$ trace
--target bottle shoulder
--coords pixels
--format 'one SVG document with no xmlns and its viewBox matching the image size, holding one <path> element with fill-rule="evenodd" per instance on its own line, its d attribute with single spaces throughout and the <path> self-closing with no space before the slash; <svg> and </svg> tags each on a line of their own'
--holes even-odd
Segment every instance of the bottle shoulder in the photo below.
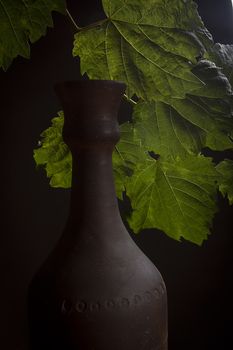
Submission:
<svg viewBox="0 0 233 350">
<path fill-rule="evenodd" d="M 101 240 L 95 236 L 84 239 L 67 240 L 61 239 L 57 246 L 47 260 L 43 265 L 35 278 L 37 284 L 40 279 L 42 284 L 46 280 L 50 287 L 59 290 L 69 289 L 71 293 L 88 296 L 97 295 L 101 296 L 105 290 L 108 295 L 129 295 L 136 293 L 142 294 L 164 286 L 162 278 L 157 268 L 143 252 L 139 248 L 126 231 L 126 235 L 122 234 L 115 241 L 107 240 Z"/>
</svg>

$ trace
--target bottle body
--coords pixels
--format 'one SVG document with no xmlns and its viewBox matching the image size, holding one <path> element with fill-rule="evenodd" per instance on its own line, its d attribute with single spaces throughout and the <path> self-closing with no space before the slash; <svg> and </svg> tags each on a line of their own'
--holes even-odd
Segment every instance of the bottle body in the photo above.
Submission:
<svg viewBox="0 0 233 350">
<path fill-rule="evenodd" d="M 111 112 L 119 101 L 124 89 L 123 84 L 103 81 L 98 83 L 89 82 L 87 87 L 81 84 L 69 86 L 62 99 L 65 115 L 64 135 L 64 139 L 70 147 L 73 157 L 73 177 L 70 212 L 66 227 L 56 247 L 32 281 L 29 291 L 29 319 L 31 332 L 32 350 L 46 349 L 75 350 L 167 350 L 167 304 L 166 289 L 162 278 L 157 269 L 135 244 L 124 227 L 119 212 L 114 188 L 111 159 L 112 150 L 119 136 L 116 113 Z M 77 89 L 83 95 L 87 89 L 95 96 L 89 104 L 83 98 L 80 112 L 80 106 L 67 107 L 70 103 L 69 98 L 77 95 Z M 103 108 L 103 104 L 108 94 L 107 107 Z M 58 94 L 64 94 L 64 86 Z M 77 116 L 77 110 L 83 119 Z M 97 104 L 101 112 L 97 111 Z M 90 116 L 95 112 L 95 117 Z"/>
<path fill-rule="evenodd" d="M 70 250 L 67 250 L 67 256 L 56 254 L 59 262 L 49 263 L 49 267 L 44 266 L 41 272 L 36 278 L 31 290 L 34 300 L 34 306 L 36 294 L 36 307 L 31 309 L 32 314 L 31 321 L 36 314 L 37 330 L 34 334 L 35 350 L 48 347 L 48 349 L 103 350 L 110 349 L 114 350 L 127 349 L 154 350 L 167 349 L 166 290 L 160 274 L 150 261 L 141 253 L 131 240 L 119 240 L 115 247 L 100 246 L 100 242 L 96 242 L 93 238 L 87 236 L 92 242 L 86 243 L 86 252 L 83 244 L 69 242 Z M 97 248 L 100 253 L 95 253 Z M 63 248 L 65 243 L 61 241 Z"/>
</svg>

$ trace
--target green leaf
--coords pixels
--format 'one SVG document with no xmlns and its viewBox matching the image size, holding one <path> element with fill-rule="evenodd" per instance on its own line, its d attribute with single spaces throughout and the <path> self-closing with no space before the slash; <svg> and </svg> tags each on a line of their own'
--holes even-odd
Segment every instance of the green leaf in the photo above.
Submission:
<svg viewBox="0 0 233 350">
<path fill-rule="evenodd" d="M 81 68 L 81 74 L 83 74 L 87 71 L 90 78 L 93 79 L 107 79 L 105 80 L 111 79 L 107 67 L 107 58 L 105 52 L 105 37 L 106 35 L 104 26 L 100 26 L 100 27 L 93 29 L 86 30 L 76 34 L 75 37 L 75 41 L 73 51 L 73 56 L 78 56 L 82 57 L 81 62 L 80 70 Z"/>
<path fill-rule="evenodd" d="M 233 143 L 230 137 L 229 133 L 229 129 L 233 130 L 233 122 L 232 118 L 224 114 L 218 113 L 217 115 L 210 111 L 210 107 L 212 102 L 213 101 L 209 100 L 207 105 L 203 103 L 203 101 L 207 102 L 207 100 L 200 99 L 190 95 L 186 99 L 180 100 L 176 100 L 172 101 L 172 107 L 185 119 L 190 123 L 195 126 L 199 132 L 201 140 L 205 140 L 203 143 L 203 147 L 208 147 L 214 150 L 220 151 L 233 148 Z M 226 131 L 226 125 L 228 126 Z M 202 138 L 204 134 L 205 138 Z"/>
<path fill-rule="evenodd" d="M 227 77 L 222 73 L 222 69 L 216 66 L 214 62 L 209 61 L 205 59 L 201 59 L 191 71 L 202 80 L 205 84 L 199 89 L 191 93 L 194 95 L 210 98 L 224 98 L 228 96 L 232 95 L 232 91 L 231 86 Z"/>
<path fill-rule="evenodd" d="M 202 55 L 205 49 L 200 40 L 197 33 L 201 32 L 204 37 L 204 26 L 197 12 L 195 2 L 188 0 L 167 1 L 161 0 L 128 0 L 122 1 L 116 0 L 102 1 L 108 19 L 104 21 L 95 28 L 87 28 L 76 34 L 75 38 L 73 54 L 80 56 L 82 73 L 86 72 L 91 79 L 108 79 L 125 81 L 128 87 L 127 94 L 130 98 L 135 94 L 139 97 L 148 100 L 166 100 L 171 97 L 178 98 L 184 98 L 186 93 L 194 91 L 202 87 L 204 83 L 190 71 L 196 61 L 196 57 Z M 95 65 L 96 59 L 101 59 L 100 65 Z M 206 39 L 212 46 L 212 42 L 206 35 Z"/>
<path fill-rule="evenodd" d="M 154 26 L 160 28 L 167 28 L 172 29 L 176 27 L 185 30 L 199 30 L 201 34 L 205 35 L 208 43 L 213 39 L 206 29 L 197 11 L 197 6 L 195 2 L 191 0 L 148 0 L 147 1 L 143 0 L 102 0 L 103 7 L 107 17 L 113 20 L 134 24 L 140 24 Z"/>
<path fill-rule="evenodd" d="M 233 129 L 232 106 L 232 91 L 231 86 L 227 78 L 215 64 L 207 60 L 201 60 L 194 68 L 193 70 L 197 76 L 205 82 L 205 86 L 192 94 L 187 94 L 186 98 L 182 100 L 172 99 L 170 102 L 171 106 L 187 121 L 193 125 L 199 133 L 202 141 L 203 142 L 202 147 L 208 147 L 216 151 L 220 151 L 233 148 L 233 143 L 230 137 Z"/>
<path fill-rule="evenodd" d="M 149 160 L 143 164 L 140 164 L 127 184 L 127 195 L 129 196 L 133 210 L 132 214 L 128 221 L 134 232 L 138 232 L 143 229 L 150 228 L 157 228 L 164 231 L 168 235 L 177 240 L 184 238 L 199 245 L 206 239 L 209 233 L 209 229 L 213 216 L 216 211 L 216 182 L 218 175 L 210 159 L 202 156 L 190 156 L 184 160 L 177 159 L 169 162 Z"/>
<path fill-rule="evenodd" d="M 203 148 L 208 147 L 217 151 L 233 148 L 232 87 L 230 83 L 232 76 L 231 48 L 223 46 L 217 50 L 208 31 L 204 26 L 198 13 L 196 4 L 190 0 L 102 0 L 103 5 L 107 18 L 82 29 L 75 36 L 73 55 L 80 57 L 82 75 L 87 73 L 90 79 L 107 79 L 124 81 L 127 85 L 127 97 L 137 96 L 140 100 L 134 107 L 133 122 L 121 125 L 121 141 L 117 144 L 113 153 L 113 167 L 117 196 L 123 200 L 122 194 L 125 190 L 132 204 L 132 213 L 128 222 L 135 233 L 146 228 L 158 228 L 176 240 L 184 239 L 200 244 L 207 238 L 216 206 L 216 196 L 218 187 L 223 194 L 228 194 L 231 204 L 233 200 L 232 187 L 232 161 L 226 160 L 215 167 L 211 159 L 200 155 Z M 53 119 L 53 125 L 42 134 L 42 146 L 34 152 L 34 157 L 38 165 L 45 167 L 52 187 L 71 187 L 72 156 L 62 139 L 63 114 Z M 217 66 L 224 64 L 224 69 Z"/>
<path fill-rule="evenodd" d="M 205 55 L 208 57 L 212 60 L 218 65 L 223 68 L 224 73 L 228 78 L 232 86 L 233 84 L 233 58 L 232 60 L 233 54 L 233 45 L 227 45 L 216 43 L 214 46 L 210 47 L 207 54 Z"/>
<path fill-rule="evenodd" d="M 38 166 L 42 166 L 45 168 L 47 175 L 50 179 L 50 184 L 52 187 L 71 188 L 72 168 L 72 157 L 68 147 L 64 142 L 62 136 L 62 131 L 64 120 L 63 112 L 59 112 L 58 117 L 52 118 L 52 126 L 45 130 L 41 135 L 42 139 L 40 148 L 34 150 L 34 159 L 37 165 Z"/>
<path fill-rule="evenodd" d="M 135 134 L 142 139 L 143 146 L 148 150 L 153 152 L 165 158 L 175 158 L 178 156 L 183 157 L 187 154 L 197 154 L 205 147 L 220 151 L 233 148 L 233 142 L 230 136 L 233 131 L 233 122 L 231 104 L 231 87 L 227 78 L 221 72 L 214 63 L 204 60 L 199 62 L 195 68 L 196 75 L 197 73 L 205 83 L 205 88 L 201 91 L 200 96 L 189 95 L 187 94 L 185 99 L 171 99 L 169 105 L 162 102 L 141 102 L 134 106 L 133 118 Z"/>
<path fill-rule="evenodd" d="M 72 156 L 68 147 L 64 142 L 62 136 L 62 130 L 64 122 L 64 117 L 63 112 L 59 112 L 58 117 L 52 118 L 52 126 L 45 130 L 41 135 L 42 139 L 40 148 L 34 150 L 34 158 L 37 165 L 45 168 L 47 175 L 50 179 L 50 184 L 52 187 L 71 188 L 72 168 Z M 120 126 L 121 140 L 115 147 L 113 154 L 113 167 L 117 197 L 122 200 L 122 194 L 125 190 L 125 186 L 128 177 L 132 175 L 134 169 L 138 163 L 145 161 L 147 155 L 141 145 L 141 140 L 135 138 L 133 128 L 131 123 L 125 123 Z"/>
<path fill-rule="evenodd" d="M 228 159 L 226 159 L 218 164 L 216 168 L 217 170 L 220 174 L 221 175 L 218 180 L 219 188 L 219 189 L 223 195 L 223 196 L 227 195 L 229 200 L 229 202 L 232 206 L 233 202 L 233 161 Z"/>
<path fill-rule="evenodd" d="M 113 154 L 113 166 L 115 182 L 116 191 L 118 199 L 123 199 L 122 194 L 125 190 L 125 186 L 127 182 L 127 180 L 132 174 L 137 164 L 143 162 L 147 159 L 147 155 L 141 145 L 141 140 L 136 138 L 134 133 L 134 129 L 131 123 L 125 123 L 120 126 L 121 139 L 119 143 L 115 147 Z"/>
<path fill-rule="evenodd" d="M 17 54 L 29 59 L 30 51 L 29 41 L 33 43 L 46 33 L 47 26 L 52 27 L 53 23 L 51 12 L 54 11 L 65 12 L 65 0 L 0 0 L 0 66 L 6 71 Z"/>
<path fill-rule="evenodd" d="M 137 137 L 142 139 L 143 146 L 148 150 L 165 158 L 176 158 L 178 155 L 182 157 L 186 156 L 187 153 L 193 154 L 198 154 L 200 151 L 204 143 L 205 137 L 204 131 L 196 127 L 195 123 L 192 123 L 184 117 L 179 114 L 176 110 L 169 105 L 162 102 L 152 102 L 150 103 L 142 102 L 137 104 L 134 108 L 133 118 L 135 133 Z"/>
</svg>

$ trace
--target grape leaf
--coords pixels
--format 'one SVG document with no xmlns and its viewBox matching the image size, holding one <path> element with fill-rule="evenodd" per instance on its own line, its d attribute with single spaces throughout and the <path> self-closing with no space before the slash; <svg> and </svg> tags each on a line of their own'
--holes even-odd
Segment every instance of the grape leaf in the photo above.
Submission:
<svg viewBox="0 0 233 350">
<path fill-rule="evenodd" d="M 193 153 L 198 154 L 200 151 L 204 143 L 205 136 L 204 132 L 189 121 L 184 118 L 173 108 L 169 105 L 162 102 L 139 102 L 134 108 L 133 116 L 135 133 L 139 139 L 141 138 L 143 145 L 147 150 L 152 151 L 156 154 L 166 158 L 175 158 L 178 156 L 184 157 L 188 153 L 192 154 Z"/>
<path fill-rule="evenodd" d="M 205 47 L 199 38 L 197 33 L 201 32 L 207 42 L 212 46 L 212 42 L 206 33 L 204 26 L 197 12 L 195 3 L 191 1 L 173 0 L 166 1 L 162 0 L 126 0 L 122 1 L 116 0 L 103 1 L 103 6 L 108 19 L 93 28 L 87 28 L 79 32 L 75 36 L 73 55 L 80 57 L 82 74 L 87 73 L 90 79 L 108 79 L 125 81 L 127 85 L 127 94 L 130 98 L 135 94 L 139 97 L 148 100 L 166 100 L 170 97 L 179 98 L 184 98 L 186 93 L 194 91 L 202 87 L 204 83 L 190 71 L 197 57 L 204 53 Z M 101 59 L 100 65 L 96 65 L 96 58 Z"/>
<path fill-rule="evenodd" d="M 41 36 L 45 35 L 47 26 L 52 27 L 53 23 L 51 12 L 56 11 L 63 13 L 65 12 L 65 0 L 0 0 L 0 66 L 6 71 L 17 54 L 29 59 L 30 53 L 29 39 L 33 43 L 38 40 Z"/>
<path fill-rule="evenodd" d="M 127 182 L 127 178 L 132 175 L 133 171 L 137 164 L 143 162 L 147 159 L 147 155 L 144 150 L 141 146 L 141 140 L 136 138 L 134 134 L 134 130 L 132 124 L 128 122 L 121 125 L 120 128 L 121 138 L 119 143 L 115 147 L 113 154 L 113 168 L 115 181 L 116 193 L 118 198 L 122 200 L 123 199 L 122 192 L 125 192 L 125 185 Z"/>
<path fill-rule="evenodd" d="M 233 143 L 228 130 L 233 129 L 233 122 L 232 118 L 225 115 L 219 113 L 215 115 L 208 110 L 208 106 L 204 105 L 202 100 L 196 99 L 192 96 L 188 96 L 186 99 L 173 101 L 172 106 L 181 116 L 187 120 L 192 124 L 196 126 L 200 133 L 200 137 L 204 140 L 203 145 L 212 149 L 220 151 L 233 148 Z M 203 139 L 203 133 L 206 136 Z"/>
<path fill-rule="evenodd" d="M 232 89 L 228 79 L 214 63 L 207 60 L 201 60 L 194 68 L 195 74 L 205 82 L 205 86 L 191 94 L 187 94 L 186 98 L 182 100 L 172 99 L 170 102 L 171 106 L 184 118 L 201 130 L 205 135 L 205 142 L 202 147 L 208 147 L 214 150 L 220 151 L 233 148 L 233 144 L 231 136 L 233 129 L 233 123 L 232 112 L 233 108 L 232 101 Z"/>
<path fill-rule="evenodd" d="M 232 206 L 233 202 L 233 161 L 228 159 L 226 159 L 218 164 L 216 168 L 217 170 L 221 175 L 218 180 L 219 188 L 219 189 L 223 195 L 223 196 L 227 195 L 229 200 L 229 202 Z"/>
<path fill-rule="evenodd" d="M 213 46 L 209 47 L 208 51 L 205 55 L 212 60 L 218 65 L 223 68 L 224 73 L 228 78 L 232 86 L 233 82 L 233 58 L 232 60 L 233 54 L 233 45 L 226 45 L 218 43 L 217 43 Z"/>
<path fill-rule="evenodd" d="M 191 22 L 194 28 L 202 25 L 201 19 L 196 11 L 197 7 L 195 3 L 189 0 L 185 1 L 174 1 L 170 0 L 166 1 L 162 0 L 120 0 L 116 1 L 112 0 L 102 0 L 104 10 L 107 16 L 112 19 L 135 24 L 140 23 L 150 25 L 155 25 L 159 27 L 173 28 L 177 26 L 184 29 L 190 28 L 190 24 Z"/>
<path fill-rule="evenodd" d="M 209 233 L 209 227 L 216 209 L 215 198 L 216 200 L 216 182 L 218 175 L 210 158 L 208 158 L 200 156 L 190 156 L 183 160 L 178 159 L 167 162 L 159 160 L 150 160 L 138 166 L 133 175 L 129 180 L 126 189 L 133 209 L 131 217 L 128 220 L 131 227 L 135 233 L 146 228 L 157 228 L 164 231 L 168 235 L 177 240 L 184 238 L 199 245 L 206 239 Z"/>
<path fill-rule="evenodd" d="M 216 169 L 211 159 L 200 155 L 202 148 L 207 147 L 220 151 L 233 148 L 232 92 L 229 70 L 222 71 L 218 66 L 218 58 L 215 53 L 212 62 L 207 59 L 214 50 L 212 38 L 204 26 L 197 12 L 195 2 L 187 0 L 102 0 L 103 5 L 107 18 L 81 30 L 75 36 L 73 55 L 80 56 L 82 74 L 87 73 L 90 79 L 111 79 L 124 81 L 127 85 L 127 97 L 137 96 L 139 101 L 134 107 L 133 122 L 121 125 L 121 141 L 116 145 L 113 155 L 113 168 L 118 199 L 123 199 L 122 192 L 126 191 L 132 206 L 132 214 L 128 220 L 132 229 L 137 232 L 145 228 L 158 228 L 173 238 L 179 240 L 183 238 L 200 245 L 207 238 L 213 216 L 216 211 L 216 195 L 218 187 L 223 194 L 227 193 L 232 202 L 232 189 L 231 164 L 220 163 Z M 71 154 L 62 140 L 63 114 L 59 121 L 53 120 L 53 126 L 42 134 L 42 146 L 34 152 L 36 163 L 45 167 L 52 186 L 69 187 L 71 180 Z M 230 67 L 230 60 L 225 58 L 226 67 Z M 227 49 L 226 56 L 231 52 Z"/>
<path fill-rule="evenodd" d="M 122 199 L 122 191 L 126 191 L 131 201 L 133 212 L 129 220 L 130 225 L 136 233 L 143 228 L 156 227 L 164 231 L 170 236 L 178 240 L 182 237 L 198 244 L 202 243 L 209 233 L 208 227 L 216 210 L 215 202 L 217 173 L 210 159 L 202 156 L 190 156 L 184 159 L 174 159 L 168 162 L 160 160 L 156 161 L 149 157 L 136 135 L 132 123 L 126 123 L 121 126 L 121 139 L 113 154 L 113 166 L 116 183 L 116 187 L 118 198 Z M 48 177 L 51 177 L 50 183 L 52 187 L 70 187 L 71 182 L 72 162 L 71 153 L 62 140 L 63 115 L 61 111 L 58 117 L 53 118 L 51 127 L 42 133 L 42 145 L 34 151 L 34 158 L 37 164 L 45 167 Z M 195 220 L 189 220 L 194 214 Z"/>
<path fill-rule="evenodd" d="M 111 78 L 109 74 L 108 68 L 107 57 L 105 51 L 105 39 L 106 35 L 104 26 L 103 26 L 83 31 L 75 35 L 75 39 L 73 51 L 73 55 L 76 56 L 80 55 L 81 59 L 80 70 L 82 75 L 87 71 L 90 78 L 93 79 L 103 79 L 110 80 Z M 98 64 L 95 63 L 98 62 Z"/>
<path fill-rule="evenodd" d="M 52 118 L 52 126 L 45 130 L 41 135 L 42 139 L 40 142 L 40 147 L 34 150 L 34 159 L 37 165 L 45 168 L 47 175 L 50 179 L 50 184 L 52 187 L 71 188 L 72 170 L 72 156 L 68 146 L 64 143 L 62 135 L 62 130 L 64 123 L 64 116 L 63 112 L 58 112 L 58 117 Z M 121 140 L 115 147 L 113 154 L 113 168 L 115 180 L 116 193 L 119 199 L 123 199 L 122 194 L 125 190 L 125 185 L 128 176 L 132 175 L 133 170 L 137 163 L 142 162 L 147 158 L 147 156 L 144 150 L 141 146 L 141 140 L 135 138 L 132 124 L 127 122 L 120 126 Z"/>
<path fill-rule="evenodd" d="M 192 72 L 198 77 L 205 83 L 201 88 L 191 93 L 194 95 L 210 98 L 223 98 L 227 95 L 232 95 L 232 89 L 228 79 L 222 72 L 221 68 L 217 67 L 215 63 L 205 59 L 202 59 L 193 67 Z"/>
<path fill-rule="evenodd" d="M 42 139 L 40 148 L 34 150 L 34 159 L 37 165 L 38 166 L 42 166 L 45 168 L 47 175 L 50 179 L 50 184 L 52 187 L 71 188 L 72 168 L 72 157 L 68 147 L 64 142 L 62 136 L 62 131 L 64 120 L 63 112 L 59 112 L 58 117 L 52 118 L 52 126 L 45 130 L 41 135 Z"/>
<path fill-rule="evenodd" d="M 142 101 L 134 107 L 133 117 L 135 134 L 141 139 L 145 148 L 163 157 L 173 157 L 174 159 L 178 156 L 183 157 L 187 154 L 197 154 L 205 147 L 209 147 L 215 150 L 221 150 L 233 148 L 233 142 L 230 136 L 233 129 L 233 122 L 231 106 L 231 87 L 227 78 L 221 72 L 214 63 L 205 60 L 198 63 L 197 67 L 195 67 L 196 74 L 200 75 L 205 83 L 205 88 L 201 89 L 204 96 L 197 96 L 187 95 L 185 99 L 170 99 L 170 105 L 162 102 L 148 102 Z"/>
</svg>

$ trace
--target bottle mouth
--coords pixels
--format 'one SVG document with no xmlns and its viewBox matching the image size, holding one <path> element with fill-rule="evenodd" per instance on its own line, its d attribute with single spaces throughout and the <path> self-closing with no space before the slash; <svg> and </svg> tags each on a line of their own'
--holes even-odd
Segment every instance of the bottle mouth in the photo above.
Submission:
<svg viewBox="0 0 233 350">
<path fill-rule="evenodd" d="M 75 115 L 82 113 L 84 115 L 90 114 L 95 115 L 107 115 L 117 111 L 126 88 L 126 84 L 120 81 L 106 80 L 76 80 L 70 81 L 59 82 L 55 84 L 54 88 L 57 95 L 62 105 L 65 114 L 70 115 L 72 114 Z"/>
</svg>

